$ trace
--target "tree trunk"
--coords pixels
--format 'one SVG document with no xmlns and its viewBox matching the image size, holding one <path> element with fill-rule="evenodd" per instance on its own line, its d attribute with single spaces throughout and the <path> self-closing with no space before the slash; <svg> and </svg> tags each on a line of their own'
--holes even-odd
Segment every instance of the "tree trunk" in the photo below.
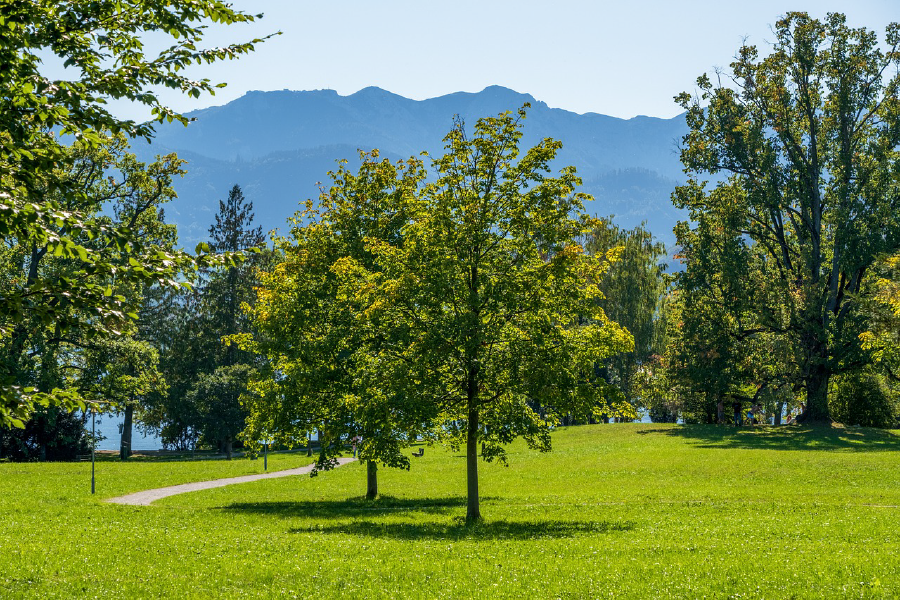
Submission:
<svg viewBox="0 0 900 600">
<path fill-rule="evenodd" d="M 367 467 L 367 485 L 366 500 L 373 500 L 377 497 L 378 493 L 377 470 L 377 462 L 372 460 L 367 460 L 366 469 Z"/>
<path fill-rule="evenodd" d="M 470 524 L 481 521 L 478 484 L 478 438 L 479 416 L 478 409 L 470 404 L 468 414 L 467 445 L 467 508 L 466 523 Z"/>
<path fill-rule="evenodd" d="M 807 395 L 807 401 L 805 410 L 798 418 L 798 422 L 809 424 L 817 423 L 819 424 L 832 422 L 828 405 L 828 386 L 831 373 L 821 366 L 813 366 L 806 379 Z"/>
<path fill-rule="evenodd" d="M 233 442 L 231 438 L 226 438 L 224 442 L 224 452 L 226 455 L 227 460 L 232 460 Z"/>
<path fill-rule="evenodd" d="M 782 425 L 782 414 L 784 410 L 784 402 L 778 402 L 776 405 L 776 411 L 774 417 L 774 425 Z"/>
<path fill-rule="evenodd" d="M 122 430 L 120 449 L 120 459 L 125 460 L 131 455 L 133 424 L 133 406 L 129 404 L 130 405 L 126 405 L 124 413 L 125 417 Z"/>
</svg>

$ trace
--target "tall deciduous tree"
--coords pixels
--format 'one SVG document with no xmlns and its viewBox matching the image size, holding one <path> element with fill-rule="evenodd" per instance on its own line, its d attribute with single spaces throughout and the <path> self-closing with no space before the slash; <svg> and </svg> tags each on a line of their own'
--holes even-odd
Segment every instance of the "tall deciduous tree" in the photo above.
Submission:
<svg viewBox="0 0 900 600">
<path fill-rule="evenodd" d="M 175 242 L 174 226 L 164 224 L 162 205 L 175 195 L 171 187 L 172 177 L 183 173 L 176 155 L 169 155 L 147 165 L 138 161 L 130 154 L 124 136 L 103 136 L 101 145 L 93 147 L 78 141 L 65 150 L 68 184 L 81 190 L 81 194 L 55 198 L 61 208 L 79 213 L 84 229 L 69 232 L 70 223 L 62 221 L 55 225 L 55 239 L 40 241 L 34 237 L 5 239 L 8 251 L 3 269 L 6 276 L 0 286 L 4 298 L 23 298 L 19 314 L 7 321 L 10 335 L 0 338 L 0 378 L 10 384 L 42 390 L 66 389 L 69 393 L 89 390 L 78 383 L 85 364 L 85 354 L 112 343 L 130 324 L 141 303 L 144 287 L 162 273 L 127 274 L 147 251 L 170 253 Z M 84 259 L 69 257 L 58 241 L 66 237 L 95 258 L 94 269 Z M 55 427 L 75 417 L 62 410 L 54 419 L 43 419 L 30 430 L 43 423 Z M 142 240 L 140 251 L 124 241 L 131 238 Z M 103 306 L 87 306 L 85 300 L 92 297 Z M 160 267 L 171 274 L 179 266 Z M 67 291 L 81 298 L 70 301 Z M 73 446 L 79 446 L 79 440 L 70 437 Z M 165 285 L 179 285 L 166 278 Z"/>
<path fill-rule="evenodd" d="M 157 350 L 147 341 L 137 340 L 130 336 L 125 336 L 115 339 L 104 340 L 88 349 L 85 358 L 85 367 L 79 378 L 78 385 L 87 395 L 101 398 L 120 408 L 124 414 L 120 446 L 120 457 L 123 461 L 131 455 L 134 414 L 140 414 L 150 395 L 163 393 L 166 387 L 164 379 L 158 369 L 159 354 Z"/>
<path fill-rule="evenodd" d="M 777 22 L 772 53 L 761 59 L 755 46 L 743 46 L 731 66 L 730 85 L 714 84 L 705 76 L 698 79 L 699 97 L 684 93 L 676 98 L 687 111 L 688 127 L 681 156 L 690 180 L 675 193 L 675 203 L 689 208 L 695 222 L 703 215 L 716 227 L 724 229 L 735 243 L 753 249 L 769 300 L 750 308 L 754 317 L 743 334 L 756 330 L 780 336 L 798 350 L 792 366 L 807 395 L 805 418 L 812 421 L 829 420 L 828 385 L 831 375 L 859 361 L 859 335 L 864 327 L 858 296 L 864 278 L 879 253 L 900 248 L 900 163 L 897 150 L 900 143 L 900 51 L 900 25 L 891 23 L 886 32 L 886 51 L 880 47 L 875 32 L 847 27 L 843 14 L 830 14 L 823 22 L 794 11 Z M 708 174 L 728 176 L 709 192 L 698 178 Z"/>
<path fill-rule="evenodd" d="M 368 244 L 382 270 L 368 274 L 359 293 L 368 300 L 367 314 L 389 329 L 372 362 L 391 374 L 383 384 L 396 395 L 434 405 L 443 423 L 436 432 L 455 446 L 465 446 L 467 459 L 467 522 L 481 520 L 478 475 L 479 441 L 486 460 L 505 459 L 503 446 L 521 435 L 532 448 L 550 450 L 550 432 L 560 414 L 614 413 L 617 409 L 604 405 L 609 387 L 593 377 L 593 363 L 633 348 L 632 336 L 605 315 L 598 301 L 603 297 L 598 285 L 608 265 L 605 260 L 585 252 L 579 241 L 599 224 L 582 212 L 585 195 L 575 192 L 580 182 L 573 167 L 564 167 L 556 177 L 547 174 L 561 144 L 548 138 L 520 155 L 520 119 L 525 116 L 525 107 L 515 114 L 477 120 L 472 138 L 459 121 L 445 138 L 446 155 L 433 161 L 436 180 L 415 196 L 406 198 L 408 222 L 402 229 L 402 244 L 373 238 Z M 530 400 L 540 401 L 544 415 L 532 409 Z"/>
<path fill-rule="evenodd" d="M 157 121 L 188 120 L 162 104 L 153 86 L 173 88 L 195 97 L 217 87 L 207 79 L 192 80 L 183 69 L 189 65 L 233 58 L 252 50 L 254 42 L 211 49 L 200 48 L 206 20 L 228 24 L 255 20 L 218 0 L 126 0 L 102 3 L 91 0 L 13 0 L 0 4 L 0 27 L 3 43 L 0 47 L 0 212 L 0 237 L 27 247 L 46 247 L 53 253 L 72 260 L 84 274 L 143 282 L 171 280 L 189 261 L 189 256 L 145 247 L 141 240 L 123 229 L 110 235 L 118 249 L 129 247 L 134 262 L 116 266 L 105 251 L 82 243 L 77 236 L 94 239 L 110 231 L 78 210 L 68 210 L 62 205 L 83 199 L 85 191 L 70 175 L 71 157 L 60 136 L 71 134 L 88 146 L 100 143 L 103 130 L 147 137 L 152 136 L 154 121 L 142 124 L 114 117 L 105 106 L 109 98 L 130 100 L 148 106 Z M 0 330 L 16 344 L 19 326 L 27 317 L 53 321 L 74 311 L 91 311 L 95 316 L 94 326 L 110 326 L 126 312 L 114 295 L 106 296 L 98 286 L 84 284 L 84 277 L 46 278 L 38 274 L 16 293 L 0 298 Z M 0 422 L 21 426 L 37 402 L 78 406 L 78 397 L 48 388 L 35 394 L 6 376 L 0 382 Z M 41 56 L 46 51 L 63 60 L 71 79 L 52 80 L 41 74 Z M 141 38 L 149 32 L 170 37 L 175 43 L 155 56 L 148 56 Z"/>
</svg>

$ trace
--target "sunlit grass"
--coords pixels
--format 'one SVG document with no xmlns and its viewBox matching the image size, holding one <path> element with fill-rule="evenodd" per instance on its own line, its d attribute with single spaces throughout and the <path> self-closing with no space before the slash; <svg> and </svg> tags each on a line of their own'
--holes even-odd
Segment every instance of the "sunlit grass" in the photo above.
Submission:
<svg viewBox="0 0 900 600">
<path fill-rule="evenodd" d="M 353 464 L 315 477 L 273 479 L 166 498 L 147 508 L 109 505 L 89 496 L 89 464 L 0 464 L 0 597 L 157 597 L 180 598 L 258 597 L 565 598 L 612 597 L 893 597 L 900 594 L 900 558 L 896 531 L 900 507 L 900 434 L 872 430 L 777 428 L 745 429 L 651 425 L 608 425 L 563 429 L 554 436 L 554 453 L 536 454 L 517 444 L 510 450 L 510 467 L 481 463 L 484 525 L 465 527 L 464 458 L 430 447 L 409 472 L 380 470 L 380 500 L 364 501 L 365 469 Z M 97 473 L 101 498 L 181 482 L 261 472 L 262 460 L 225 462 L 103 463 Z M 298 466 L 307 460 L 303 455 L 270 455 L 270 470 Z"/>
</svg>

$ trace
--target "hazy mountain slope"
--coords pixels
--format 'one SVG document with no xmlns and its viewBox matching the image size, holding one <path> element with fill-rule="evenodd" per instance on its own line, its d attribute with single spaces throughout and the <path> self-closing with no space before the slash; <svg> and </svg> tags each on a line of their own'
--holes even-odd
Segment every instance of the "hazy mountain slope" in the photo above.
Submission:
<svg viewBox="0 0 900 600">
<path fill-rule="evenodd" d="M 471 127 L 477 118 L 517 109 L 527 101 L 531 104 L 525 124 L 523 145 L 530 146 L 545 136 L 559 139 L 565 144 L 555 166 L 574 164 L 585 182 L 584 190 L 597 196 L 587 211 L 601 215 L 616 214 L 618 223 L 629 228 L 645 219 L 654 233 L 669 244 L 672 240 L 671 229 L 679 215 L 668 199 L 675 182 L 682 178 L 676 147 L 686 128 L 682 115 L 673 119 L 642 117 L 624 120 L 597 114 L 579 114 L 551 108 L 531 96 L 493 85 L 478 93 L 457 93 L 422 101 L 411 100 L 377 88 L 367 88 L 346 97 L 329 90 L 298 92 L 252 92 L 225 105 L 188 113 L 197 120 L 186 128 L 175 124 L 160 127 L 153 146 L 138 144 L 135 149 L 143 158 L 173 150 L 189 161 L 189 174 L 175 185 L 180 197 L 168 208 L 169 219 L 179 224 L 182 240 L 187 247 L 203 239 L 220 200 L 235 182 L 242 186 L 246 196 L 254 202 L 257 218 L 264 228 L 286 230 L 285 219 L 293 214 L 299 201 L 318 195 L 316 182 L 329 180 L 326 174 L 340 158 L 355 159 L 357 149 L 379 148 L 384 156 L 394 159 L 427 151 L 436 156 L 442 153 L 442 139 L 458 114 Z"/>
</svg>

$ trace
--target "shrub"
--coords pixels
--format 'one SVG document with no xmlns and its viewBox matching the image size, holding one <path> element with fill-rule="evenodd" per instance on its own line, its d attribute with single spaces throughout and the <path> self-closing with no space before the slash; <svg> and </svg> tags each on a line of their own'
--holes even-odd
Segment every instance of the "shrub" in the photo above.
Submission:
<svg viewBox="0 0 900 600">
<path fill-rule="evenodd" d="M 896 403 L 896 399 L 878 375 L 868 371 L 861 371 L 841 375 L 833 378 L 829 396 L 829 407 L 833 419 L 844 424 L 883 428 L 896 427 L 898 413 Z"/>
</svg>

